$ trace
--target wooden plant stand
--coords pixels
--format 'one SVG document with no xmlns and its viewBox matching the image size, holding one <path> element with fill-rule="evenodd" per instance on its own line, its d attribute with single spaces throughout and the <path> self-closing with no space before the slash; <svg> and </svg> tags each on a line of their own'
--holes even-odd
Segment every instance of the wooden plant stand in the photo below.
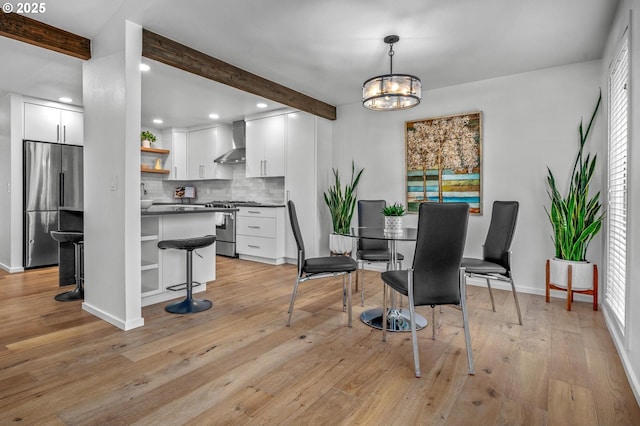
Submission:
<svg viewBox="0 0 640 426">
<path fill-rule="evenodd" d="M 591 289 L 577 290 L 572 289 L 572 266 L 568 264 L 567 282 L 567 286 L 566 288 L 558 286 L 555 284 L 550 282 L 550 260 L 546 259 L 546 303 L 550 303 L 550 289 L 567 291 L 567 311 L 571 311 L 571 304 L 573 301 L 573 294 L 576 293 L 591 295 L 593 298 L 593 310 L 598 311 L 598 278 L 597 265 L 593 263 L 593 285 Z"/>
</svg>

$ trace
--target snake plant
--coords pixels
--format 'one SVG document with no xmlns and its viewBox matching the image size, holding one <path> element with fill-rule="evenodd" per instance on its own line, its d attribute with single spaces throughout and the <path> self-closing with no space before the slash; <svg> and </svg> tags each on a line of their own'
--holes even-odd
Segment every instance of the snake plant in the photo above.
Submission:
<svg viewBox="0 0 640 426">
<path fill-rule="evenodd" d="M 361 169 L 356 173 L 354 162 L 352 160 L 351 181 L 342 188 L 338 169 L 332 169 L 335 181 L 334 185 L 329 187 L 327 192 L 324 193 L 324 199 L 330 211 L 334 232 L 347 235 L 350 231 L 350 225 L 355 210 L 356 202 L 356 188 L 362 173 L 364 169 Z"/>
<path fill-rule="evenodd" d="M 601 102 L 601 93 L 587 128 L 583 131 L 582 120 L 579 127 L 580 141 L 579 151 L 573 166 L 572 177 L 567 195 L 562 196 L 556 185 L 556 179 L 548 166 L 547 185 L 547 192 L 552 203 L 549 210 L 545 208 L 553 229 L 552 239 L 555 246 L 555 258 L 573 261 L 585 261 L 588 245 L 601 229 L 604 216 L 599 192 L 592 197 L 589 197 L 589 187 L 596 165 L 596 155 L 583 154 L 584 146 Z"/>
</svg>

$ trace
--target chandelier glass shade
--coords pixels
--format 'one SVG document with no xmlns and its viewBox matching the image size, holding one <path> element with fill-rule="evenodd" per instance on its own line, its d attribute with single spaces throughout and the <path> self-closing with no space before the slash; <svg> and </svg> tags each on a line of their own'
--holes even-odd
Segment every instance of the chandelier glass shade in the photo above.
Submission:
<svg viewBox="0 0 640 426">
<path fill-rule="evenodd" d="M 390 58 L 390 73 L 370 78 L 364 82 L 362 90 L 362 102 L 364 107 L 368 109 L 386 111 L 399 110 L 411 108 L 419 104 L 421 99 L 421 80 L 413 75 L 393 73 L 393 44 L 399 40 L 399 36 L 393 35 L 385 37 L 384 42 L 390 44 L 389 56 Z"/>
</svg>

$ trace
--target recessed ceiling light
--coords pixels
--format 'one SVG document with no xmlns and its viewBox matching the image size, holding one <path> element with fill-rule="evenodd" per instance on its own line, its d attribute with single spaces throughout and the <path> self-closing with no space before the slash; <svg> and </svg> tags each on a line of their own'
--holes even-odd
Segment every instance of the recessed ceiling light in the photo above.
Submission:
<svg viewBox="0 0 640 426">
<path fill-rule="evenodd" d="M 150 70 L 150 66 L 146 64 L 142 63 L 140 65 L 140 70 L 145 72 Z"/>
<path fill-rule="evenodd" d="M 71 103 L 72 101 L 72 99 L 68 97 L 61 97 L 60 96 L 59 101 L 66 103 Z"/>
<path fill-rule="evenodd" d="M 209 118 L 214 120 L 219 119 L 219 115 L 215 113 L 211 113 L 210 115 L 209 113 Z"/>
<path fill-rule="evenodd" d="M 259 103 L 256 106 L 259 108 L 266 108 L 268 105 L 265 103 L 261 103 L 263 102 Z"/>
<path fill-rule="evenodd" d="M 156 124 L 162 124 L 163 122 L 163 120 L 161 119 L 153 119 L 153 122 Z"/>
</svg>

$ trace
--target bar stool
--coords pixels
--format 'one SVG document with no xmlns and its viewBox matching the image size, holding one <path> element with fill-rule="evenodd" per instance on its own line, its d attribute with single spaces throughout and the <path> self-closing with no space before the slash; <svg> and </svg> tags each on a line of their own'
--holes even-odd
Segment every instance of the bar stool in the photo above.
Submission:
<svg viewBox="0 0 640 426">
<path fill-rule="evenodd" d="M 62 293 L 55 296 L 55 300 L 60 301 L 67 301 L 82 300 L 84 296 L 83 284 L 84 278 L 82 275 L 82 269 L 81 252 L 83 244 L 83 232 L 73 231 L 50 231 L 50 235 L 55 241 L 63 243 L 74 243 L 75 267 L 74 277 L 76 285 L 76 289 Z"/>
<path fill-rule="evenodd" d="M 207 236 L 183 239 L 167 240 L 158 241 L 158 248 L 163 249 L 171 249 L 186 250 L 186 283 L 167 288 L 173 290 L 179 290 L 175 287 L 180 287 L 185 286 L 187 293 L 186 298 L 181 301 L 172 303 L 166 306 L 165 310 L 170 313 L 181 314 L 194 313 L 204 311 L 211 308 L 212 302 L 208 300 L 200 300 L 192 298 L 192 289 L 193 285 L 192 272 L 192 256 L 194 250 L 212 245 L 216 240 L 216 236 L 212 235 L 205 235 Z"/>
</svg>

